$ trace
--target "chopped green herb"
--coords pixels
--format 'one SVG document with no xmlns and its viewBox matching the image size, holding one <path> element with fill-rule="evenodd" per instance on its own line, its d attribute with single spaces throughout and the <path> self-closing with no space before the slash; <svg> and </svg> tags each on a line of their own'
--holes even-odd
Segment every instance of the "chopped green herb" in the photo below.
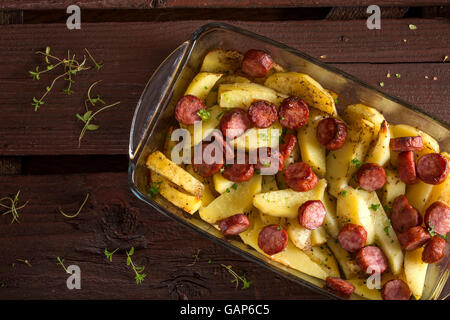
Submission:
<svg viewBox="0 0 450 320">
<path fill-rule="evenodd" d="M 224 112 L 223 111 L 221 112 L 216 116 L 216 120 L 220 120 L 220 119 Z"/>
<path fill-rule="evenodd" d="M 434 226 L 430 220 L 429 225 L 428 231 L 431 236 L 435 236 L 436 234 L 434 228 Z"/>
<path fill-rule="evenodd" d="M 246 275 L 240 276 L 239 276 L 236 272 L 232 270 L 232 266 L 230 265 L 226 266 L 228 265 L 221 264 L 221 266 L 225 268 L 234 278 L 231 282 L 236 284 L 236 288 L 238 288 L 240 280 L 242 283 L 242 288 L 240 289 L 244 290 L 249 288 L 252 282 L 247 280 L 245 276 Z"/>
<path fill-rule="evenodd" d="M 112 257 L 114 253 L 118 250 L 120 249 L 118 248 L 117 247 L 114 251 L 110 252 L 106 249 L 108 248 L 105 248 L 104 252 L 106 259 L 110 261 L 111 263 L 112 261 Z"/>
<path fill-rule="evenodd" d="M 413 24 L 409 24 L 409 29 L 412 30 L 416 30 L 417 28 L 417 26 Z"/>
<path fill-rule="evenodd" d="M 211 115 L 210 112 L 204 109 L 200 109 L 197 113 L 197 115 L 199 115 L 201 117 L 202 121 L 206 121 L 206 120 L 210 119 Z"/>
<path fill-rule="evenodd" d="M 388 237 L 389 235 L 390 237 L 389 230 L 391 226 L 390 219 L 388 219 L 388 224 L 384 227 L 384 231 Z"/>
<path fill-rule="evenodd" d="M 237 185 L 235 182 L 232 186 L 232 187 L 235 191 L 237 189 Z"/>
<path fill-rule="evenodd" d="M 154 182 L 150 183 L 149 187 L 147 188 L 147 192 L 153 199 L 158 193 L 159 195 L 160 190 L 160 186 L 162 182 L 161 181 L 159 182 Z"/>
<path fill-rule="evenodd" d="M 394 75 L 398 78 L 401 78 L 401 74 L 397 73 Z"/>
<path fill-rule="evenodd" d="M 347 191 L 345 190 L 344 189 L 341 193 L 341 196 L 344 197 L 347 195 Z"/>
<path fill-rule="evenodd" d="M 227 188 L 226 191 L 228 193 L 230 193 L 231 192 L 229 188 Z"/>
<path fill-rule="evenodd" d="M 355 165 L 356 168 L 362 167 L 360 166 L 364 163 L 363 162 L 356 158 L 355 158 L 351 160 L 351 163 Z"/>
<path fill-rule="evenodd" d="M 144 266 L 140 267 L 135 265 L 133 262 L 131 257 L 134 253 L 134 247 L 131 247 L 129 251 L 127 253 L 126 251 L 127 257 L 127 263 L 126 261 L 127 266 L 130 266 L 130 264 L 132 268 L 135 273 L 135 279 L 137 284 L 139 284 L 143 282 L 147 275 L 143 272 L 145 268 Z"/>
<path fill-rule="evenodd" d="M 381 204 L 370 204 L 372 205 L 368 208 L 374 211 L 377 211 L 379 209 L 380 205 Z"/>
<path fill-rule="evenodd" d="M 384 87 L 384 82 L 380 82 L 379 85 L 380 87 Z"/>
</svg>

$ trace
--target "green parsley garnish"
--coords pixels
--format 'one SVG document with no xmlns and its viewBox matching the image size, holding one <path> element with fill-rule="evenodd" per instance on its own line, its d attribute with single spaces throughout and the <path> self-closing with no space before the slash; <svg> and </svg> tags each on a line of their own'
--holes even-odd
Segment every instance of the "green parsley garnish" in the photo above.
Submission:
<svg viewBox="0 0 450 320">
<path fill-rule="evenodd" d="M 341 193 L 341 196 L 344 197 L 347 195 L 347 191 L 345 190 L 344 189 Z"/>
<path fill-rule="evenodd" d="M 153 198 L 158 194 L 159 194 L 160 188 L 160 186 L 162 182 L 152 182 L 147 189 L 148 194 Z"/>
<path fill-rule="evenodd" d="M 379 85 L 380 87 L 384 87 L 384 82 L 380 82 Z"/>
<path fill-rule="evenodd" d="M 237 189 L 237 185 L 235 182 L 232 186 L 232 187 L 235 191 Z"/>
<path fill-rule="evenodd" d="M 409 24 L 409 29 L 412 30 L 416 30 L 417 28 L 417 26 L 413 24 Z"/>
<path fill-rule="evenodd" d="M 355 158 L 351 160 L 351 163 L 355 165 L 356 168 L 362 167 L 360 166 L 364 163 L 363 162 L 356 158 Z"/>
<path fill-rule="evenodd" d="M 199 115 L 201 117 L 202 121 L 206 121 L 206 120 L 210 119 L 211 115 L 210 112 L 204 109 L 200 109 L 197 113 L 197 115 Z"/>
<path fill-rule="evenodd" d="M 429 226 L 428 231 L 431 236 L 435 236 L 436 234 L 434 228 L 434 224 L 433 226 L 432 222 L 429 222 Z"/>
<path fill-rule="evenodd" d="M 374 211 L 377 211 L 379 209 L 380 205 L 381 204 L 370 204 L 372 205 L 368 208 Z"/>
<path fill-rule="evenodd" d="M 401 78 L 401 74 L 397 73 L 395 74 L 396 78 Z"/>
<path fill-rule="evenodd" d="M 220 119 L 224 112 L 223 111 L 221 112 L 216 116 L 216 120 L 220 120 Z"/>
</svg>

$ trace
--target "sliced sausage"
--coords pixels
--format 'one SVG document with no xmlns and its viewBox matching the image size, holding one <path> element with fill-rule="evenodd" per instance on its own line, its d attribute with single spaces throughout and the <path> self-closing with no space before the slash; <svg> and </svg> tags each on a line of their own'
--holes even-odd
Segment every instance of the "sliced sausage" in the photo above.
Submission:
<svg viewBox="0 0 450 320">
<path fill-rule="evenodd" d="M 304 101 L 299 98 L 295 97 L 289 97 L 284 99 L 280 105 L 278 114 L 279 116 L 279 121 L 282 126 L 289 129 L 294 129 L 299 128 L 306 124 L 308 120 L 309 114 L 309 110 L 307 105 Z"/>
<path fill-rule="evenodd" d="M 403 151 L 405 152 L 400 152 L 398 156 L 398 172 L 401 180 L 406 184 L 413 184 L 417 182 L 416 170 L 414 154 L 412 151 Z"/>
<path fill-rule="evenodd" d="M 342 148 L 345 143 L 347 135 L 347 128 L 344 122 L 338 119 L 330 117 L 322 120 L 319 122 L 316 130 L 316 134 L 317 140 L 329 150 L 336 150 Z"/>
<path fill-rule="evenodd" d="M 297 141 L 297 140 L 296 136 L 290 133 L 284 136 L 282 140 L 283 142 L 279 145 L 280 163 L 280 170 L 282 170 L 284 165 L 285 160 L 289 157 L 293 150 Z"/>
<path fill-rule="evenodd" d="M 387 268 L 387 260 L 383 252 L 379 247 L 375 246 L 367 246 L 359 250 L 355 258 L 357 264 L 364 272 L 368 274 L 379 273 L 383 273 Z"/>
<path fill-rule="evenodd" d="M 287 233 L 285 229 L 279 225 L 272 224 L 274 225 L 269 225 L 263 228 L 260 232 L 258 238 L 258 245 L 265 253 L 269 255 L 273 255 L 277 253 L 283 251 L 287 244 L 288 238 Z"/>
<path fill-rule="evenodd" d="M 403 281 L 399 279 L 392 279 L 384 284 L 381 291 L 381 295 L 383 300 L 409 300 L 411 295 L 411 292 L 408 285 Z"/>
<path fill-rule="evenodd" d="M 349 252 L 356 252 L 362 248 L 363 248 L 366 242 L 367 238 L 367 234 L 366 230 L 362 226 L 350 223 L 347 223 L 340 231 L 338 235 L 338 240 L 342 248 Z"/>
<path fill-rule="evenodd" d="M 420 213 L 413 207 L 409 203 L 408 199 L 404 195 L 400 195 L 394 200 L 392 208 L 391 220 L 391 224 L 395 231 L 401 233 L 413 227 L 421 225 L 422 219 Z"/>
<path fill-rule="evenodd" d="M 422 137 L 420 136 L 415 136 L 413 137 L 404 137 L 394 138 L 390 139 L 390 150 L 395 151 L 401 152 L 406 151 L 419 151 L 423 149 L 423 144 Z"/>
<path fill-rule="evenodd" d="M 226 165 L 224 171 L 222 172 L 222 176 L 227 179 L 234 182 L 242 182 L 249 181 L 252 177 L 254 173 L 254 166 L 247 161 L 243 164 L 234 163 L 230 165 L 228 164 Z"/>
<path fill-rule="evenodd" d="M 266 76 L 268 72 L 272 69 L 274 63 L 272 57 L 268 54 L 264 52 L 259 50 L 251 49 L 245 53 L 242 61 L 241 68 L 243 72 L 252 77 L 257 78 L 261 78 Z"/>
<path fill-rule="evenodd" d="M 215 154 L 215 150 L 213 147 L 211 154 L 206 154 L 208 153 L 205 149 L 209 144 L 202 144 L 202 154 L 201 163 L 196 163 L 196 161 L 192 164 L 194 171 L 200 175 L 201 176 L 207 178 L 212 176 L 218 172 L 220 171 L 220 170 L 223 166 L 224 165 L 223 156 L 220 162 L 212 161 L 216 159 L 214 159 Z"/>
<path fill-rule="evenodd" d="M 258 128 L 268 128 L 277 120 L 278 116 L 277 110 L 274 104 L 264 100 L 259 100 L 252 103 L 249 108 L 248 111 L 249 118 L 253 125 Z"/>
<path fill-rule="evenodd" d="M 349 296 L 354 292 L 355 288 L 353 285 L 346 281 L 340 278 L 332 277 L 327 277 L 326 280 L 326 288 L 330 290 L 332 292 L 336 294 L 344 297 L 348 297 Z"/>
<path fill-rule="evenodd" d="M 450 207 L 445 204 L 445 202 L 437 201 L 430 205 L 426 211 L 424 218 L 425 223 L 428 228 L 441 235 L 445 236 L 450 230 Z"/>
<path fill-rule="evenodd" d="M 444 182 L 448 175 L 450 170 L 447 158 L 438 153 L 432 153 L 421 156 L 417 163 L 417 175 L 424 183 L 436 185 Z"/>
<path fill-rule="evenodd" d="M 179 123 L 186 125 L 193 125 L 197 121 L 202 121 L 201 117 L 197 114 L 200 109 L 205 109 L 205 105 L 203 103 L 198 97 L 191 95 L 186 95 L 179 100 L 175 108 L 175 117 Z"/>
<path fill-rule="evenodd" d="M 250 225 L 250 222 L 248 217 L 244 214 L 236 214 L 220 221 L 218 225 L 221 231 L 225 236 L 236 235 L 248 229 Z"/>
<path fill-rule="evenodd" d="M 323 224 L 326 214 L 326 210 L 323 204 L 320 200 L 309 200 L 304 203 L 299 207 L 298 212 L 298 220 L 301 225 L 309 230 L 313 230 L 319 227 Z"/>
<path fill-rule="evenodd" d="M 374 191 L 379 189 L 383 187 L 386 182 L 386 176 L 384 168 L 377 164 L 373 163 L 364 163 L 358 170 L 357 175 L 357 179 L 360 186 L 364 189 L 368 191 Z"/>
<path fill-rule="evenodd" d="M 397 234 L 397 237 L 402 247 L 407 251 L 414 250 L 421 247 L 430 240 L 431 236 L 424 228 L 420 226 L 415 226 L 417 227 L 413 227 L 402 233 Z"/>
<path fill-rule="evenodd" d="M 229 111 L 222 116 L 220 123 L 220 129 L 223 135 L 228 139 L 233 139 L 241 135 L 248 129 L 252 126 L 247 112 L 238 108 L 236 108 Z"/>
<path fill-rule="evenodd" d="M 435 263 L 439 261 L 444 255 L 445 251 L 446 242 L 444 239 L 437 235 L 436 235 L 432 237 L 432 238 L 427 244 L 424 249 L 422 253 L 422 258 L 423 262 L 428 263 Z"/>
<path fill-rule="evenodd" d="M 289 165 L 283 172 L 286 182 L 291 189 L 298 192 L 303 192 L 308 191 L 312 189 L 316 186 L 318 182 L 318 178 L 316 174 L 312 170 L 309 165 L 303 162 L 296 162 Z"/>
</svg>

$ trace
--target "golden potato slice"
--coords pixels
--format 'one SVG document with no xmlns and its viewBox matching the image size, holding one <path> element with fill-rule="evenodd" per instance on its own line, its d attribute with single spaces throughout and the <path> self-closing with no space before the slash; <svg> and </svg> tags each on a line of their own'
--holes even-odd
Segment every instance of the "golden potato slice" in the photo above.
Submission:
<svg viewBox="0 0 450 320">
<path fill-rule="evenodd" d="M 358 125 L 362 119 L 364 119 L 372 123 L 374 128 L 374 136 L 377 137 L 380 130 L 382 124 L 385 119 L 383 115 L 379 111 L 372 107 L 362 104 L 353 104 L 355 105 L 350 105 L 346 107 L 341 116 L 350 125 L 354 124 Z"/>
<path fill-rule="evenodd" d="M 161 175 L 176 185 L 195 196 L 201 198 L 204 188 L 203 184 L 182 168 L 171 161 L 165 155 L 159 151 L 155 151 L 149 155 L 146 162 L 146 166 L 150 169 Z"/>
<path fill-rule="evenodd" d="M 200 208 L 199 213 L 201 218 L 207 222 L 214 224 L 219 221 L 229 217 L 235 214 L 249 212 L 252 207 L 253 196 L 261 191 L 261 184 L 262 180 L 261 175 L 254 175 L 249 181 L 236 184 L 236 188 L 231 188 L 230 192 L 226 192 L 216 198 L 206 207 Z"/>
<path fill-rule="evenodd" d="M 328 238 L 325 228 L 322 226 L 311 231 L 311 242 L 312 246 L 322 245 L 323 244 L 327 242 Z"/>
<path fill-rule="evenodd" d="M 383 120 L 379 131 L 377 140 L 373 141 L 376 142 L 371 146 L 369 151 L 365 159 L 365 163 L 374 163 L 384 167 L 388 163 L 390 156 L 390 150 L 389 145 L 391 136 L 390 135 L 390 131 L 387 122 Z"/>
<path fill-rule="evenodd" d="M 238 149 L 249 151 L 253 151 L 259 148 L 264 147 L 269 147 L 274 148 L 279 145 L 280 137 L 282 133 L 282 125 L 277 121 L 267 128 L 251 128 L 247 130 L 244 134 L 231 141 L 230 144 L 231 145 Z"/>
<path fill-rule="evenodd" d="M 211 134 L 213 130 L 217 128 L 220 122 L 221 117 L 224 113 L 222 108 L 217 105 L 207 109 L 211 117 L 207 120 L 204 120 L 195 125 L 190 125 L 185 127 L 189 132 L 191 136 L 191 146 L 197 145 L 199 143 Z M 199 126 L 201 122 L 201 130 L 195 131 L 195 126 Z"/>
<path fill-rule="evenodd" d="M 423 213 L 428 200 L 431 195 L 434 186 L 419 180 L 417 183 L 410 185 L 406 185 L 406 196 L 410 204 L 420 212 Z"/>
<path fill-rule="evenodd" d="M 306 250 L 311 248 L 311 230 L 307 229 L 301 225 L 300 226 L 299 222 L 297 218 L 287 219 L 287 225 L 288 223 L 287 230 L 288 236 L 289 238 L 296 247 L 302 250 Z"/>
<path fill-rule="evenodd" d="M 223 177 L 223 175 L 219 172 L 214 175 L 213 176 L 213 181 L 215 190 L 219 193 L 222 194 L 228 191 L 229 192 L 234 184 L 236 184 L 234 182 L 227 179 Z"/>
<path fill-rule="evenodd" d="M 201 198 L 202 206 L 208 206 L 215 198 L 215 197 L 212 190 L 213 185 L 212 180 L 211 178 L 205 178 L 196 173 L 193 168 L 191 164 L 190 164 L 186 166 L 186 171 L 188 172 L 194 177 L 203 183 L 204 187 L 204 190 Z"/>
<path fill-rule="evenodd" d="M 205 101 L 206 98 L 211 91 L 215 84 L 223 75 L 219 73 L 199 72 L 194 78 L 189 85 L 187 89 L 183 95 L 193 95 L 199 98 L 200 100 Z"/>
<path fill-rule="evenodd" d="M 278 106 L 286 96 L 279 93 L 267 87 L 254 83 L 233 83 L 231 84 L 220 84 L 218 91 L 218 102 L 221 108 L 239 108 L 247 110 L 253 101 L 258 100 L 266 100 Z"/>
<path fill-rule="evenodd" d="M 317 245 L 303 251 L 311 260 L 318 264 L 321 269 L 331 277 L 340 277 L 340 274 L 337 262 L 334 256 L 326 244 L 321 245 Z"/>
<path fill-rule="evenodd" d="M 325 179 L 321 179 L 313 190 L 305 192 L 297 192 L 291 189 L 287 189 L 256 194 L 253 200 L 253 205 L 263 213 L 266 214 L 278 217 L 282 217 L 294 219 L 298 214 L 298 208 L 305 202 L 309 200 L 322 200 L 325 189 L 327 184 Z"/>
<path fill-rule="evenodd" d="M 339 231 L 339 224 L 336 215 L 336 199 L 329 195 L 327 191 L 324 192 L 324 198 L 323 196 L 322 202 L 324 205 L 327 212 L 324 222 L 323 226 L 324 226 L 326 231 L 331 237 L 336 238 L 337 238 Z"/>
<path fill-rule="evenodd" d="M 423 292 L 428 265 L 428 264 L 422 261 L 422 253 L 424 249 L 423 247 L 415 250 L 410 251 L 406 251 L 405 255 L 404 264 L 404 269 L 406 277 L 407 283 L 412 293 L 417 300 L 421 298 Z"/>
<path fill-rule="evenodd" d="M 355 278 L 351 279 L 346 280 L 355 287 L 355 289 L 354 293 L 364 298 L 371 300 L 382 300 L 381 293 L 378 289 L 374 288 L 373 289 L 369 289 L 366 282 L 368 280 L 358 278 Z"/>
<path fill-rule="evenodd" d="M 328 114 L 335 116 L 337 115 L 334 99 L 318 82 L 308 75 L 303 73 L 289 72 L 281 72 L 279 73 L 275 73 L 267 78 L 264 84 L 268 87 L 289 96 L 297 96 L 304 100 L 310 107 L 313 107 L 323 111 Z"/>
<path fill-rule="evenodd" d="M 357 276 L 357 275 L 361 270 L 352 257 L 348 252 L 341 247 L 337 239 L 330 238 L 327 242 L 328 247 L 331 249 L 344 274 L 346 279 L 349 279 Z"/>
<path fill-rule="evenodd" d="M 243 56 L 240 52 L 234 50 L 230 50 L 216 49 L 208 52 L 203 61 L 200 72 L 226 73 L 225 74 L 233 73 L 240 68 Z"/>
<path fill-rule="evenodd" d="M 395 199 L 397 197 L 405 194 L 406 186 L 404 182 L 402 182 L 397 171 L 389 169 L 385 169 L 386 177 L 386 183 L 381 190 L 381 195 L 382 202 L 385 207 L 392 208 L 393 202 Z"/>
<path fill-rule="evenodd" d="M 218 94 L 218 86 L 221 84 L 242 83 L 248 83 L 251 81 L 250 80 L 244 77 L 236 75 L 225 75 L 227 76 L 222 76 L 216 83 L 206 98 L 205 103 L 207 107 L 210 107 L 215 105 L 218 104 L 217 98 Z"/>
</svg>

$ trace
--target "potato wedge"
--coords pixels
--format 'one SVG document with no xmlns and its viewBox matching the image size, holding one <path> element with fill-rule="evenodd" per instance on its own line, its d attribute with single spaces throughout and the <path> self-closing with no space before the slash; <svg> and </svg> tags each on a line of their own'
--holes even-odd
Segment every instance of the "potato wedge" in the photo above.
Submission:
<svg viewBox="0 0 450 320">
<path fill-rule="evenodd" d="M 226 179 L 227 178 L 224 178 L 220 172 L 219 172 L 214 175 L 213 176 L 213 181 L 215 190 L 219 193 L 222 194 L 230 190 L 234 184 L 234 182 Z"/>
<path fill-rule="evenodd" d="M 400 195 L 405 194 L 406 186 L 400 179 L 398 172 L 395 170 L 385 169 L 386 175 L 386 183 L 381 190 L 381 198 L 382 202 L 385 207 L 392 208 L 393 203 L 394 199 Z"/>
<path fill-rule="evenodd" d="M 195 134 L 195 125 L 191 125 L 186 127 L 189 132 L 191 136 L 191 146 L 197 145 L 199 143 L 211 134 L 213 130 L 217 128 L 220 122 L 221 117 L 223 114 L 223 109 L 216 105 L 206 110 L 210 113 L 210 119 L 202 121 L 197 125 L 201 124 L 201 130 L 197 131 L 202 133 L 200 134 Z"/>
<path fill-rule="evenodd" d="M 334 99 L 318 82 L 308 75 L 303 73 L 289 72 L 280 72 L 269 76 L 265 82 L 265 86 L 273 89 L 286 95 L 293 96 L 297 96 L 301 98 L 311 107 L 313 107 L 323 111 L 333 116 L 337 115 Z"/>
<path fill-rule="evenodd" d="M 288 237 L 296 247 L 302 250 L 306 250 L 311 248 L 311 230 L 307 229 L 300 225 L 297 218 L 287 219 L 287 229 Z"/>
<path fill-rule="evenodd" d="M 342 114 L 342 118 L 350 125 L 354 124 L 358 125 L 362 119 L 364 119 L 372 123 L 374 128 L 374 136 L 377 137 L 380 130 L 382 124 L 385 119 L 383 115 L 379 111 L 372 107 L 362 104 L 353 104 L 355 105 L 350 105 L 346 107 Z"/>
<path fill-rule="evenodd" d="M 349 279 L 357 276 L 357 275 L 361 270 L 352 257 L 350 253 L 349 253 L 341 247 L 337 239 L 330 238 L 327 242 L 328 247 L 330 248 L 334 255 L 344 274 L 346 279 Z"/>
<path fill-rule="evenodd" d="M 199 72 L 194 78 L 189 85 L 187 89 L 183 95 L 193 95 L 197 97 L 201 100 L 204 101 L 214 86 L 217 81 L 223 76 L 219 73 Z"/>
<path fill-rule="evenodd" d="M 253 200 L 253 205 L 261 211 L 262 213 L 278 217 L 283 217 L 292 219 L 297 217 L 300 205 L 309 200 L 320 200 L 322 199 L 327 184 L 325 180 L 321 178 L 315 188 L 306 192 L 296 192 L 291 189 L 287 189 L 256 194 Z"/>
<path fill-rule="evenodd" d="M 382 205 L 378 198 L 376 192 L 369 192 L 362 190 L 359 191 L 366 200 L 366 205 L 370 208 L 374 229 L 375 237 L 375 241 L 383 251 L 388 261 L 390 270 L 394 275 L 398 275 L 402 270 L 404 256 L 399 242 L 395 232 L 391 225 Z"/>
<path fill-rule="evenodd" d="M 254 175 L 249 181 L 245 182 L 237 183 L 236 189 L 232 188 L 231 187 L 230 192 L 226 192 L 216 198 L 206 207 L 200 208 L 199 213 L 201 218 L 206 221 L 213 224 L 221 220 L 229 217 L 235 214 L 249 212 L 252 207 L 253 196 L 261 191 L 261 187 L 262 179 L 261 175 Z"/>
<path fill-rule="evenodd" d="M 364 298 L 366 298 L 370 300 L 382 300 L 381 294 L 379 290 L 375 288 L 371 289 L 369 289 L 366 282 L 368 280 L 358 278 L 354 278 L 352 279 L 348 279 L 347 281 L 352 284 L 355 288 L 355 289 L 354 293 Z"/>
<path fill-rule="evenodd" d="M 336 238 L 338 238 L 337 237 L 339 233 L 339 224 L 336 215 L 336 199 L 329 195 L 327 191 L 324 192 L 324 198 L 323 196 L 322 202 L 324 205 L 327 212 L 323 225 L 326 231 L 331 237 Z"/>
<path fill-rule="evenodd" d="M 223 84 L 219 86 L 218 93 L 218 102 L 221 108 L 240 108 L 247 110 L 248 108 L 254 100 L 266 100 L 271 102 L 278 106 L 286 96 L 283 95 L 267 87 L 254 83 L 234 83 L 232 84 Z"/>
<path fill-rule="evenodd" d="M 367 155 L 365 159 L 365 163 L 375 163 L 379 165 L 384 167 L 388 163 L 390 156 L 390 150 L 389 146 L 390 140 L 390 132 L 386 120 L 381 123 L 380 129 L 378 133 L 378 138 L 374 141 L 375 143 L 371 146 Z"/>
<path fill-rule="evenodd" d="M 203 184 L 182 168 L 171 161 L 165 155 L 159 151 L 155 151 L 149 155 L 146 162 L 146 166 L 150 169 L 161 175 L 176 185 L 180 187 L 189 193 L 199 198 L 202 196 L 204 188 Z"/>
<path fill-rule="evenodd" d="M 325 228 L 322 226 L 311 231 L 311 245 L 314 246 L 321 245 L 327 242 L 328 238 Z"/>
<path fill-rule="evenodd" d="M 341 190 L 348 186 L 349 182 L 353 175 L 358 169 L 365 157 L 367 151 L 374 137 L 373 133 L 374 131 L 372 123 L 362 119 L 360 123 L 348 127 L 347 141 L 342 148 L 331 152 L 327 156 L 327 160 L 326 177 L 329 184 L 329 193 L 337 198 Z"/>
<path fill-rule="evenodd" d="M 183 192 L 169 182 L 167 179 L 153 171 L 151 171 L 151 176 L 152 182 L 159 183 L 159 194 L 170 202 L 177 207 L 178 207 L 191 214 L 194 214 L 201 207 L 202 203 L 201 199 L 197 197 Z"/>
<path fill-rule="evenodd" d="M 414 127 L 408 125 L 402 124 L 396 125 L 390 125 L 391 138 L 405 137 L 410 136 L 421 136 L 422 138 L 424 148 L 420 151 L 415 152 L 416 157 L 418 158 L 425 154 L 432 153 L 439 153 L 440 151 L 439 145 L 437 141 L 432 137 L 426 133 Z M 391 152 L 391 156 L 390 161 L 393 166 L 397 167 L 398 152 Z"/>
<path fill-rule="evenodd" d="M 317 126 L 320 121 L 328 116 L 327 114 L 320 111 L 314 108 L 309 108 L 310 112 L 308 122 L 306 125 L 298 129 L 298 139 L 302 160 L 303 162 L 307 163 L 318 176 L 322 178 L 325 177 L 326 169 L 326 150 L 324 146 L 317 141 L 316 134 Z"/>
<path fill-rule="evenodd" d="M 243 56 L 240 52 L 233 50 L 227 50 L 219 49 L 208 52 L 203 61 L 200 72 L 205 72 L 222 73 L 226 74 L 233 73 L 240 68 Z"/>
<path fill-rule="evenodd" d="M 325 279 L 328 275 L 320 266 L 309 258 L 303 251 L 299 249 L 289 240 L 285 249 L 281 252 L 271 256 L 264 253 L 258 246 L 258 237 L 260 232 L 265 226 L 257 215 L 251 218 L 251 224 L 252 226 L 250 231 L 248 230 L 240 234 L 240 236 L 244 243 L 250 246 L 260 253 L 275 261 L 292 268 L 318 278 Z"/>
<path fill-rule="evenodd" d="M 331 277 L 340 277 L 340 274 L 337 262 L 334 256 L 326 244 L 321 245 L 313 246 L 309 249 L 303 252 L 313 261 L 318 264 L 321 269 Z"/>
<path fill-rule="evenodd" d="M 215 198 L 212 187 L 213 187 L 212 179 L 210 178 L 205 178 L 196 173 L 193 168 L 191 164 L 190 164 L 186 166 L 186 171 L 192 175 L 193 177 L 202 182 L 204 186 L 204 190 L 201 198 L 202 206 L 208 206 Z"/>
<path fill-rule="evenodd" d="M 410 251 L 406 251 L 405 255 L 404 264 L 404 269 L 406 277 L 407 283 L 412 293 L 417 300 L 421 298 L 423 292 L 428 265 L 428 264 L 422 261 L 422 253 L 424 249 L 423 247 L 415 250 Z"/>
<path fill-rule="evenodd" d="M 410 204 L 420 212 L 424 212 L 425 206 L 432 192 L 434 186 L 429 184 L 424 183 L 424 182 L 419 180 L 416 184 L 406 186 L 406 196 Z"/>
<path fill-rule="evenodd" d="M 210 107 L 215 105 L 219 103 L 217 101 L 218 91 L 218 86 L 221 84 L 242 83 L 248 83 L 251 81 L 250 80 L 244 77 L 236 75 L 225 75 L 220 78 L 210 92 L 206 98 L 205 103 L 207 107 Z"/>
<path fill-rule="evenodd" d="M 275 148 L 279 143 L 279 139 L 282 133 L 282 127 L 278 121 L 277 121 L 268 128 L 251 128 L 247 130 L 244 134 L 231 141 L 230 144 L 236 148 L 248 151 L 253 151 L 261 147 L 268 147 Z"/>
<path fill-rule="evenodd" d="M 361 190 L 357 190 L 351 187 L 347 187 L 342 191 L 342 195 L 337 198 L 337 217 L 341 227 L 348 223 L 352 223 L 358 225 L 363 226 L 367 233 L 367 237 L 366 246 L 374 243 L 375 235 L 374 221 L 368 205 Z"/>
</svg>

